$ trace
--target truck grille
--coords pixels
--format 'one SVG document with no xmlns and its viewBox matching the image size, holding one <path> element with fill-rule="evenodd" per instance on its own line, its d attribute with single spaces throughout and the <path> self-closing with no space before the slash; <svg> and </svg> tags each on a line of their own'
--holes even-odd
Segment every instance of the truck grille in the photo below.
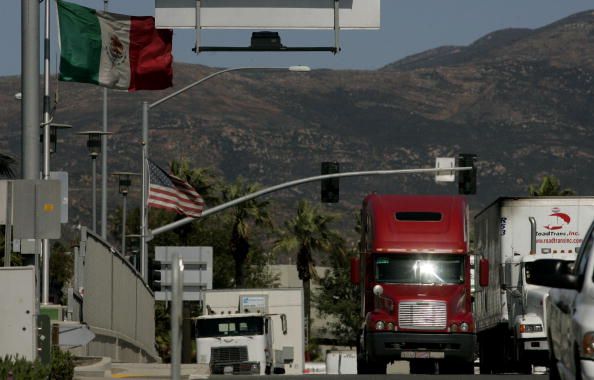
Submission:
<svg viewBox="0 0 594 380">
<path fill-rule="evenodd" d="M 433 329 L 445 329 L 447 325 L 447 310 L 446 303 L 442 301 L 405 301 L 399 303 L 398 310 L 399 328 L 428 330 Z"/>
<path fill-rule="evenodd" d="M 248 362 L 248 351 L 246 346 L 232 346 L 230 347 L 215 347 L 211 348 L 211 364 L 216 364 L 235 363 Z"/>
</svg>

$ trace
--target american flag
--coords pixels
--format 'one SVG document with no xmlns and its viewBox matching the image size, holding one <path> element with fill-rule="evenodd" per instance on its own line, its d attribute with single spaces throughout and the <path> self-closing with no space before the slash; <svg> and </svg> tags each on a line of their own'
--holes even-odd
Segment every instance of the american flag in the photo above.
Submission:
<svg viewBox="0 0 594 380">
<path fill-rule="evenodd" d="M 173 175 L 167 173 L 152 161 L 148 160 L 149 176 L 149 182 L 148 207 L 160 208 L 176 212 L 183 215 L 196 218 L 201 216 L 203 210 L 205 205 L 201 196 L 189 183 Z"/>
</svg>

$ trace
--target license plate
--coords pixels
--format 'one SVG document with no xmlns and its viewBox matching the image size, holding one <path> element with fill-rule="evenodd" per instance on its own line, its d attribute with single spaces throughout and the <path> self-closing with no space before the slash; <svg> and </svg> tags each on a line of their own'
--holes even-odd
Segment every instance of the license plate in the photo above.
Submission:
<svg viewBox="0 0 594 380">
<path fill-rule="evenodd" d="M 442 359 L 446 356 L 444 352 L 439 352 L 421 351 L 417 352 L 411 351 L 405 351 L 401 352 L 401 358 L 408 359 Z"/>
</svg>

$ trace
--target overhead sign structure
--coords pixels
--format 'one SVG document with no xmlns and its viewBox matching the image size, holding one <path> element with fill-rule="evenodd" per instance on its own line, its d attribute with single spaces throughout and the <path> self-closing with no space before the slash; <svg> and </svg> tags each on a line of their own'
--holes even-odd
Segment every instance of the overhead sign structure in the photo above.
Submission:
<svg viewBox="0 0 594 380">
<path fill-rule="evenodd" d="M 155 0 L 155 22 L 157 28 L 218 29 L 326 29 L 330 30 L 335 28 L 335 21 L 334 14 L 335 0 L 197 0 Z M 339 9 L 339 29 L 378 29 L 380 25 L 380 0 L 340 0 L 338 5 Z"/>
<path fill-rule="evenodd" d="M 202 51 L 329 51 L 336 53 L 340 50 L 339 41 L 339 30 L 344 29 L 380 29 L 380 0 L 209 0 L 155 0 L 155 19 L 156 27 L 173 29 L 177 28 L 196 29 L 196 42 L 193 50 L 198 53 Z M 259 32 L 267 33 L 270 41 L 253 33 L 250 47 L 210 46 L 201 46 L 200 31 L 203 29 L 235 29 L 272 30 L 298 29 L 307 30 L 315 29 L 334 30 L 335 42 L 333 47 L 287 47 L 282 45 L 277 32 Z"/>
<path fill-rule="evenodd" d="M 171 301 L 172 275 L 171 265 L 174 253 L 178 253 L 184 265 L 183 286 L 183 301 L 200 301 L 202 292 L 208 289 L 212 289 L 213 269 L 213 252 L 212 247 L 184 247 L 170 246 L 168 247 L 155 247 L 155 260 L 161 262 L 161 291 L 155 292 L 155 300 L 162 301 Z"/>
</svg>

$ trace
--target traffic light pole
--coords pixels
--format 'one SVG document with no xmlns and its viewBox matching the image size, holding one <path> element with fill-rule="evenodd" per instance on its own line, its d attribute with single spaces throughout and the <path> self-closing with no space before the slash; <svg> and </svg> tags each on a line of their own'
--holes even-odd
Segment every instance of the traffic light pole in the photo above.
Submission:
<svg viewBox="0 0 594 380">
<path fill-rule="evenodd" d="M 287 182 L 267 188 L 208 209 L 203 212 L 200 218 L 220 212 L 236 205 L 267 194 L 307 183 L 335 178 L 365 176 L 387 175 L 402 174 L 430 174 L 448 172 L 460 172 L 473 170 L 473 167 L 455 167 L 446 169 L 442 168 L 411 169 L 389 170 L 365 171 L 350 172 L 322 175 L 299 179 Z M 157 228 L 149 232 L 148 236 L 151 240 L 155 236 L 172 230 L 196 220 L 197 218 L 187 217 L 177 221 Z"/>
</svg>

